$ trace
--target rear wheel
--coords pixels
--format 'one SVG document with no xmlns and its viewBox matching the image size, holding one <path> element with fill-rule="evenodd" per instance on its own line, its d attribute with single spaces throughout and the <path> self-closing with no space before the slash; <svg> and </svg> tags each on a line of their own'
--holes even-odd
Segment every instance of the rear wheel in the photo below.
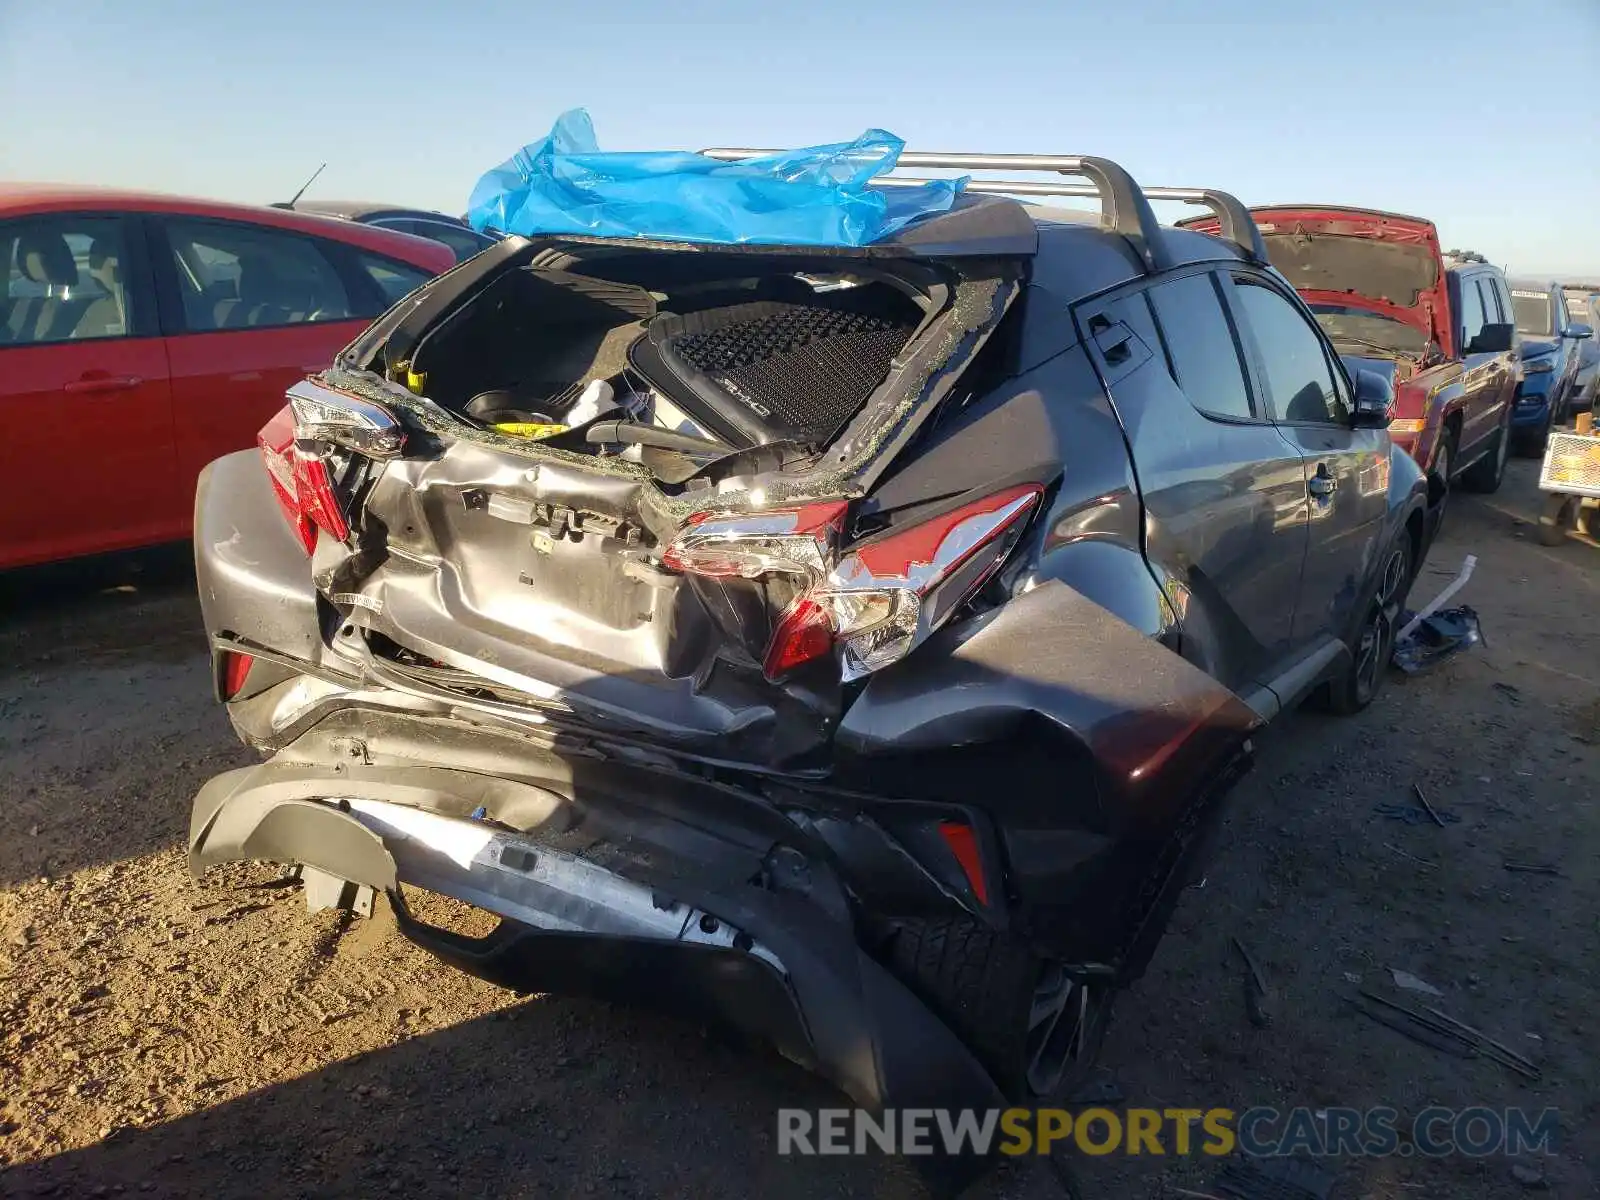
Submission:
<svg viewBox="0 0 1600 1200">
<path fill-rule="evenodd" d="M 1409 538 L 1403 531 L 1386 555 L 1371 594 L 1361 627 L 1352 646 L 1352 661 L 1347 670 L 1331 684 L 1328 693 L 1328 705 L 1335 713 L 1352 714 L 1366 708 L 1376 695 L 1386 674 L 1398 629 L 1398 622 L 1411 581 L 1411 547 Z"/>
<path fill-rule="evenodd" d="M 1009 1098 L 1024 1102 L 1060 1099 L 1075 1090 L 1096 1065 L 1110 1019 L 1115 990 L 1107 983 L 1077 979 L 1061 961 L 1039 957 L 1025 946 L 967 918 L 906 922 L 895 935 L 890 949 L 890 967 L 939 1014 L 987 1068 Z"/>
<path fill-rule="evenodd" d="M 1503 481 L 1511 438 L 1508 413 L 1507 417 L 1501 424 L 1494 436 L 1494 444 L 1488 453 L 1464 472 L 1461 477 L 1463 485 L 1472 491 L 1485 494 L 1497 491 Z"/>
</svg>

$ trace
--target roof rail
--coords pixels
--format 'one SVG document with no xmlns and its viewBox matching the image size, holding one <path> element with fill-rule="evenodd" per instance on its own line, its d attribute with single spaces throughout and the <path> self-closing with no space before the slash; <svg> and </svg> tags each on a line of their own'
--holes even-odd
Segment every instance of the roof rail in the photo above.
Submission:
<svg viewBox="0 0 1600 1200">
<path fill-rule="evenodd" d="M 906 151 L 900 154 L 896 168 L 919 168 L 1006 171 L 1034 171 L 1088 179 L 1088 183 L 994 180 L 969 180 L 966 191 L 1013 196 L 1086 196 L 1100 199 L 1102 223 L 1131 240 L 1149 272 L 1172 265 L 1148 199 L 1173 200 L 1207 206 L 1218 219 L 1222 236 L 1237 245 L 1249 260 L 1265 265 L 1268 261 L 1265 246 L 1248 209 L 1233 195 L 1218 190 L 1163 187 L 1141 188 L 1126 170 L 1111 160 L 1097 157 L 1020 154 L 946 153 Z M 777 150 L 721 147 L 702 150 L 703 155 L 723 162 L 782 153 Z M 932 181 L 928 178 L 891 175 L 874 180 L 876 184 L 910 186 Z"/>
</svg>

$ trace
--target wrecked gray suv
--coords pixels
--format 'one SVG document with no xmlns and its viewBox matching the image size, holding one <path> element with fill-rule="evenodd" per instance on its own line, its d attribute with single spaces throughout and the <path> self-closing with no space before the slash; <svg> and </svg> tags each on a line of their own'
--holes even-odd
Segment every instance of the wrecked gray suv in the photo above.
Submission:
<svg viewBox="0 0 1600 1200">
<path fill-rule="evenodd" d="M 199 482 L 194 546 L 219 699 L 264 764 L 218 776 L 195 799 L 189 847 L 194 871 L 235 858 L 299 864 L 312 903 L 364 907 L 381 891 L 406 935 L 464 970 L 519 990 L 590 993 L 724 1020 L 769 1040 L 867 1106 L 967 1107 L 1059 1097 L 1094 1059 L 1114 994 L 1143 971 L 1261 723 L 1315 691 L 1341 712 L 1362 708 L 1382 681 L 1400 607 L 1426 547 L 1423 475 L 1387 438 L 1388 384 L 1347 373 L 1295 292 L 1269 266 L 1251 217 L 1226 193 L 1159 189 L 1217 212 L 1221 237 L 1163 227 L 1127 173 L 1104 159 L 904 155 L 902 165 L 1050 171 L 1025 191 L 1101 197 L 1099 221 L 1002 197 L 1018 183 L 974 183 L 952 209 L 860 250 L 510 237 L 414 293 L 290 396 L 255 450 L 215 461 Z M 476 938 L 426 924 L 405 907 L 403 882 L 498 914 L 496 931 Z"/>
</svg>

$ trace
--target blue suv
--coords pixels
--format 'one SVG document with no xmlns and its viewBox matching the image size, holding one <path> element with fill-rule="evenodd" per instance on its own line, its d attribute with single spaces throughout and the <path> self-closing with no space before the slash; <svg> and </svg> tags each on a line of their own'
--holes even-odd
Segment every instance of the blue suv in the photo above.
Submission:
<svg viewBox="0 0 1600 1200">
<path fill-rule="evenodd" d="M 1517 446 L 1525 453 L 1542 454 L 1550 431 L 1563 419 L 1577 393 L 1582 341 L 1593 337 L 1593 326 L 1572 321 L 1564 290 L 1555 281 L 1510 280 L 1515 327 L 1524 377 L 1518 388 L 1511 423 Z"/>
</svg>

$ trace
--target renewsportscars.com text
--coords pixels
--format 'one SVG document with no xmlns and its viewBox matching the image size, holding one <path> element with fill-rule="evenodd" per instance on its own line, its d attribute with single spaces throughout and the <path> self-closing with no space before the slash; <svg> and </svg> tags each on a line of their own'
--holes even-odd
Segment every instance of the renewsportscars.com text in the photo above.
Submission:
<svg viewBox="0 0 1600 1200">
<path fill-rule="evenodd" d="M 1125 1154 L 1226 1156 L 1238 1152 L 1257 1157 L 1295 1155 L 1375 1157 L 1554 1153 L 1560 1124 L 1558 1111 L 1477 1106 L 1462 1108 L 1430 1107 L 1405 1122 L 1395 1108 L 1253 1108 L 1241 1111 L 1225 1108 L 1091 1108 L 1078 1112 L 1052 1108 L 989 1110 L 901 1109 L 874 1114 L 862 1109 L 778 1110 L 778 1152 L 785 1155 L 917 1154 L 1048 1154 L 1057 1148 L 1089 1155 Z"/>
</svg>

